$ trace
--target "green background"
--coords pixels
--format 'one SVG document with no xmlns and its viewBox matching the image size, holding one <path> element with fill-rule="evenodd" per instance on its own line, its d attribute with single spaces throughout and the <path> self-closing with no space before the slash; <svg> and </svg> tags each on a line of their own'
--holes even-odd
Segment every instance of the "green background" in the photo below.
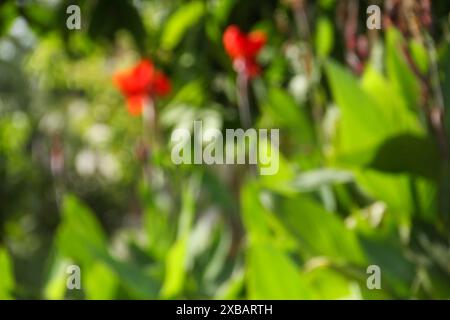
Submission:
<svg viewBox="0 0 450 320">
<path fill-rule="evenodd" d="M 372 49 L 361 74 L 356 74 L 346 63 L 345 30 L 350 20 L 341 15 L 351 0 L 295 1 L 213 0 L 209 1 L 45 0 L 24 2 L 20 8 L 15 1 L 0 1 L 0 299 L 411 299 L 449 299 L 450 293 L 450 169 L 448 156 L 450 88 L 449 1 L 432 1 L 433 26 L 412 34 L 394 26 L 378 31 L 367 31 L 365 10 L 372 2 L 383 7 L 386 1 L 358 1 L 357 27 L 359 35 L 367 35 Z M 274 176 L 256 176 L 245 166 L 174 165 L 170 158 L 170 133 L 177 128 L 192 128 L 193 120 L 203 120 L 204 126 L 221 129 L 240 127 L 236 95 L 236 74 L 222 44 L 222 33 L 229 24 L 239 25 L 244 31 L 263 30 L 269 40 L 257 59 L 263 70 L 261 76 L 251 82 L 249 93 L 254 128 L 280 128 L 280 171 Z M 142 119 L 128 115 L 124 100 L 111 81 L 114 73 L 137 62 L 147 56 L 172 79 L 172 94 L 157 101 L 160 146 L 145 157 Z M 81 7 L 82 30 L 66 29 L 66 7 L 75 2 Z M 81 290 L 66 290 L 67 266 L 75 264 L 81 267 Z M 366 285 L 368 265 L 378 265 L 381 270 L 381 290 L 369 290 Z M 58 170 L 55 161 L 64 158 L 64 167 Z"/>
</svg>

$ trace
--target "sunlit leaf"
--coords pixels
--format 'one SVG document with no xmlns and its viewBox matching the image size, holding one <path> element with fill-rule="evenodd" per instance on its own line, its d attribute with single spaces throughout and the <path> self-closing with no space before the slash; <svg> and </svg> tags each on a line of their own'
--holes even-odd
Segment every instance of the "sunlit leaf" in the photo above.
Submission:
<svg viewBox="0 0 450 320">
<path fill-rule="evenodd" d="M 393 28 L 387 29 L 386 44 L 386 64 L 388 76 L 394 83 L 397 90 L 405 99 L 409 108 L 414 109 L 418 106 L 420 94 L 420 87 L 417 79 L 412 70 L 411 66 L 409 65 L 403 49 L 405 45 L 405 41 L 399 31 Z"/>
<path fill-rule="evenodd" d="M 173 14 L 167 22 L 164 28 L 162 36 L 162 40 L 161 44 L 163 48 L 168 49 L 172 49 L 177 46 L 182 39 L 186 32 L 204 15 L 205 9 L 203 2 L 199 1 L 195 1 L 181 5 L 179 9 Z"/>
<path fill-rule="evenodd" d="M 320 17 L 316 25 L 315 39 L 316 51 L 319 57 L 327 57 L 330 53 L 333 48 L 334 44 L 334 27 L 328 18 L 324 17 Z"/>
<path fill-rule="evenodd" d="M 366 259 L 356 236 L 352 230 L 347 229 L 343 222 L 339 217 L 332 213 L 328 212 L 316 202 L 306 197 L 302 196 L 291 199 L 285 199 L 280 205 L 277 211 L 279 217 L 286 227 L 298 240 L 300 246 L 308 256 L 325 256 L 331 258 L 336 261 L 363 264 Z"/>
<path fill-rule="evenodd" d="M 308 299 L 313 297 L 312 293 L 301 274 L 300 269 L 287 255 L 275 248 L 269 244 L 265 245 L 252 245 L 247 252 L 247 275 L 246 280 L 249 299 Z"/>
<path fill-rule="evenodd" d="M 13 299 L 13 291 L 15 284 L 12 262 L 5 248 L 0 248 L 0 275 L 1 279 L 0 284 L 0 300 Z"/>
</svg>

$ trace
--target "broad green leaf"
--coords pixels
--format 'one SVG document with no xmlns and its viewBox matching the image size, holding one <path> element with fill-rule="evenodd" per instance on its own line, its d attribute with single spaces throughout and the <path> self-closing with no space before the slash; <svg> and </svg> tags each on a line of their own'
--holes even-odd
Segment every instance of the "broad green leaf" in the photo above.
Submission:
<svg viewBox="0 0 450 320">
<path fill-rule="evenodd" d="M 163 261 L 174 239 L 176 228 L 171 224 L 169 211 L 156 201 L 155 194 L 145 186 L 141 186 L 141 200 L 144 204 L 145 207 L 144 212 L 144 226 L 148 241 L 148 250 L 153 259 L 159 261 Z"/>
<path fill-rule="evenodd" d="M 284 225 L 298 240 L 303 252 L 310 256 L 325 256 L 335 261 L 347 263 L 364 264 L 365 258 L 363 252 L 356 236 L 352 230 L 346 228 L 342 220 L 336 215 L 326 211 L 321 205 L 305 196 L 301 196 L 293 198 L 284 199 L 277 209 L 277 213 Z"/>
<path fill-rule="evenodd" d="M 264 111 L 268 113 L 275 122 L 276 125 L 291 129 L 293 135 L 297 136 L 297 141 L 302 144 L 312 143 L 314 138 L 313 129 L 311 125 L 311 119 L 309 119 L 305 108 L 297 104 L 293 98 L 284 90 L 277 88 L 271 88 L 268 93 L 268 103 L 265 108 Z"/>
<path fill-rule="evenodd" d="M 238 1 L 236 0 L 216 0 L 218 1 L 208 2 L 208 18 L 206 21 L 206 30 L 211 40 L 212 40 L 216 43 L 220 43 L 221 39 L 223 26 L 227 23 L 227 19 L 231 12 L 234 7 Z"/>
<path fill-rule="evenodd" d="M 430 296 L 436 300 L 448 300 L 450 296 L 450 284 L 449 286 L 450 281 L 449 272 L 445 273 L 440 270 L 433 269 L 428 272 L 429 276 L 430 284 L 427 291 L 428 296 Z"/>
<path fill-rule="evenodd" d="M 265 208 L 261 205 L 259 197 L 259 189 L 255 183 L 247 183 L 241 190 L 241 197 L 242 217 L 244 225 L 251 242 L 256 242 L 270 238 L 271 232 L 270 228 L 267 221 L 267 215 L 269 214 Z"/>
<path fill-rule="evenodd" d="M 347 278 L 342 274 L 328 267 L 318 267 L 304 273 L 305 278 L 309 285 L 317 291 L 319 296 L 318 299 L 334 300 L 339 299 L 339 300 L 346 299 L 353 300 L 362 298 L 357 283 Z"/>
<path fill-rule="evenodd" d="M 199 80 L 195 80 L 197 81 L 192 81 L 186 84 L 178 90 L 170 102 L 170 105 L 185 104 L 196 106 L 201 106 L 205 99 L 205 89 L 204 84 Z"/>
<path fill-rule="evenodd" d="M 235 0 L 218 0 L 211 3 L 210 2 L 210 6 L 211 8 L 209 10 L 217 21 L 221 23 L 225 22 L 234 6 L 239 1 Z"/>
<path fill-rule="evenodd" d="M 9 30 L 10 25 L 14 20 L 17 16 L 17 11 L 16 13 L 17 8 L 16 4 L 12 3 L 3 3 L 0 7 L 0 35 L 2 35 L 8 30 Z"/>
<path fill-rule="evenodd" d="M 90 210 L 85 206 L 73 195 L 66 195 L 63 201 L 62 210 L 62 223 L 58 231 L 57 238 L 58 247 L 63 255 L 74 259 L 80 262 L 89 264 L 94 258 L 94 254 L 93 249 L 103 252 L 107 252 L 107 241 L 106 236 L 100 224 Z"/>
<path fill-rule="evenodd" d="M 260 174 L 260 184 L 266 188 L 275 192 L 287 195 L 296 193 L 295 189 L 291 184 L 295 174 L 292 165 L 283 155 L 276 144 L 268 143 L 268 140 L 258 139 L 258 152 L 260 156 L 258 165 Z M 260 160 L 264 157 L 264 163 Z"/>
<path fill-rule="evenodd" d="M 358 163 L 363 163 L 369 160 L 379 143 L 388 135 L 389 131 L 392 132 L 393 128 L 386 127 L 385 122 L 385 117 L 374 100 L 364 92 L 356 79 L 347 71 L 342 67 L 330 61 L 326 66 L 327 73 L 334 99 L 338 106 L 341 114 L 339 126 L 338 139 L 336 143 L 337 154 L 341 157 L 351 157 L 356 158 Z"/>
<path fill-rule="evenodd" d="M 174 298 L 182 291 L 184 284 L 186 276 L 186 261 L 188 241 L 188 237 L 185 236 L 175 242 L 175 243 L 170 249 L 167 255 L 166 260 L 166 274 L 163 286 L 161 290 L 161 297 L 165 299 Z"/>
<path fill-rule="evenodd" d="M 120 1 L 96 1 L 92 10 L 88 31 L 88 33 L 93 39 L 106 38 L 112 40 L 115 36 L 117 31 L 122 30 L 128 30 L 135 41 L 141 52 L 145 52 L 145 39 L 147 39 L 147 33 L 138 8 L 129 0 L 124 0 Z M 105 12 L 108 16 L 108 19 L 105 19 Z"/>
<path fill-rule="evenodd" d="M 187 271 L 188 263 L 188 250 L 190 235 L 195 214 L 195 201 L 200 185 L 200 177 L 196 175 L 191 177 L 188 186 L 183 190 L 182 201 L 182 207 L 179 219 L 177 240 L 170 249 L 167 255 L 165 265 L 165 276 L 163 285 L 160 294 L 163 298 L 173 298 L 180 294 L 183 289 Z"/>
<path fill-rule="evenodd" d="M 393 104 L 388 103 L 386 107 L 381 100 L 367 91 L 382 89 L 380 79 L 374 71 L 368 71 L 362 84 L 350 73 L 334 62 L 327 62 L 326 69 L 333 95 L 341 113 L 339 129 L 335 143 L 336 153 L 338 160 L 351 164 L 365 164 L 372 159 L 377 149 L 383 141 L 390 137 L 407 132 L 419 133 L 423 131 L 409 112 L 403 108 L 404 104 L 401 99 L 394 100 Z"/>
<path fill-rule="evenodd" d="M 396 217 L 397 221 L 401 226 L 406 227 L 410 226 L 410 219 L 415 212 L 424 219 L 428 221 L 434 221 L 437 217 L 437 213 L 435 205 L 436 187 L 433 183 L 426 179 L 420 178 L 414 178 L 408 175 L 402 174 L 392 174 L 384 173 L 372 170 L 360 170 L 355 173 L 356 180 L 359 186 L 367 193 L 374 198 L 385 202 L 388 206 L 389 211 Z"/>
<path fill-rule="evenodd" d="M 361 243 L 368 258 L 369 264 L 379 266 L 382 271 L 382 288 L 386 293 L 391 295 L 391 297 L 408 296 L 415 276 L 415 267 L 413 263 L 406 258 L 404 253 L 401 250 L 398 242 L 392 241 L 396 238 L 391 237 L 390 239 L 386 237 L 382 240 L 374 238 L 362 237 L 361 239 Z"/>
<path fill-rule="evenodd" d="M 13 269 L 12 262 L 5 248 L 0 247 L 0 300 L 14 299 L 12 294 L 15 284 Z"/>
<path fill-rule="evenodd" d="M 96 262 L 103 263 L 109 270 L 113 271 L 127 290 L 131 297 L 135 299 L 155 299 L 160 286 L 159 282 L 155 278 L 150 268 L 143 268 L 131 262 L 118 260 L 107 253 L 99 251 L 95 248 L 92 248 Z M 111 290 L 114 285 L 113 283 L 113 279 L 109 278 L 106 282 Z"/>
<path fill-rule="evenodd" d="M 395 128 L 398 131 L 410 132 L 419 135 L 425 135 L 425 130 L 421 124 L 416 113 L 408 107 L 408 102 L 401 93 L 396 90 L 393 80 L 388 79 L 378 71 L 371 65 L 367 65 L 361 81 L 362 90 L 363 89 L 367 95 L 377 102 L 378 107 L 385 117 L 387 129 L 388 130 Z"/>
<path fill-rule="evenodd" d="M 117 260 L 110 255 L 107 247 L 106 236 L 101 226 L 95 217 L 89 209 L 79 202 L 75 196 L 71 195 L 67 195 L 64 199 L 63 204 L 63 219 L 62 224 L 58 230 L 57 241 L 58 248 L 63 256 L 70 258 L 81 264 L 81 267 L 91 268 L 95 262 L 102 262 L 121 279 L 121 281 L 129 291 L 136 298 L 155 298 L 159 286 L 153 278 L 148 273 L 132 263 Z"/>
<path fill-rule="evenodd" d="M 115 273 L 111 271 L 111 269 L 102 263 L 95 263 L 92 267 L 84 269 L 83 282 L 83 286 L 85 294 L 87 299 L 98 300 L 103 300 L 114 299 L 119 283 L 119 279 Z"/>
<path fill-rule="evenodd" d="M 71 265 L 70 260 L 63 258 L 57 255 L 53 260 L 47 281 L 43 292 L 45 299 L 54 300 L 59 300 L 64 299 L 67 287 L 67 280 L 68 274 L 66 273 L 67 267 Z"/>
<path fill-rule="evenodd" d="M 294 247 L 295 245 L 294 241 L 275 215 L 263 206 L 261 202 L 261 191 L 258 185 L 253 182 L 249 182 L 241 189 L 241 211 L 243 222 L 249 238 L 250 243 L 258 243 L 270 241 L 279 247 L 286 248 Z"/>
<path fill-rule="evenodd" d="M 196 23 L 197 23 L 204 14 L 205 10 L 205 4 L 201 1 L 193 1 L 189 3 L 182 4 L 179 8 L 169 19 L 166 23 L 163 31 L 162 38 L 161 46 L 165 49 L 170 50 L 177 46 L 187 31 Z"/>
<path fill-rule="evenodd" d="M 418 105 L 421 94 L 420 86 L 408 62 L 404 53 L 403 48 L 405 45 L 405 41 L 399 31 L 393 28 L 387 29 L 386 40 L 386 64 L 388 77 L 393 82 L 397 92 L 401 94 L 407 103 L 408 108 L 415 110 Z"/>
<path fill-rule="evenodd" d="M 440 173 L 439 162 L 439 156 L 436 144 L 428 138 L 416 136 L 408 134 L 404 134 L 392 138 L 383 143 L 378 150 L 375 156 L 369 165 L 371 168 L 385 172 L 394 173 L 410 173 L 436 181 Z"/>
<path fill-rule="evenodd" d="M 284 299 L 288 300 L 295 299 L 308 299 L 314 297 L 311 292 L 302 275 L 298 266 L 283 252 L 268 244 L 261 244 L 257 245 L 251 245 L 247 252 L 246 280 L 249 299 Z"/>
</svg>

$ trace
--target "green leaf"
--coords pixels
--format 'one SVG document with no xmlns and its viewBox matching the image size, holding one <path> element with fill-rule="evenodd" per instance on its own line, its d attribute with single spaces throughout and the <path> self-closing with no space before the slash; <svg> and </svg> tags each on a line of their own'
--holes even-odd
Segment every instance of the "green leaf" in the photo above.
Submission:
<svg viewBox="0 0 450 320">
<path fill-rule="evenodd" d="M 194 174 L 189 182 L 188 186 L 183 190 L 182 201 L 182 207 L 179 219 L 177 240 L 176 241 L 169 251 L 166 258 L 164 283 L 160 293 L 163 298 L 172 298 L 180 294 L 184 286 L 188 264 L 188 250 L 190 235 L 195 214 L 195 201 L 200 185 L 200 177 Z"/>
<path fill-rule="evenodd" d="M 307 285 L 300 272 L 299 268 L 286 254 L 269 244 L 262 244 L 260 245 L 252 245 L 247 252 L 247 270 L 246 280 L 249 299 L 281 299 L 285 300 L 298 299 L 308 299 L 312 298 L 311 289 Z"/>
<path fill-rule="evenodd" d="M 359 170 L 355 172 L 356 181 L 361 188 L 372 197 L 386 203 L 390 212 L 396 217 L 398 223 L 403 227 L 409 227 L 412 214 L 416 213 L 423 217 L 425 220 L 432 221 L 437 218 L 437 212 L 435 207 L 436 187 L 433 183 L 426 179 L 420 178 L 414 178 L 405 174 L 393 174 L 385 173 L 373 170 Z"/>
<path fill-rule="evenodd" d="M 114 299 L 119 284 L 119 280 L 116 274 L 108 267 L 102 263 L 95 263 L 94 265 L 84 271 L 83 282 L 83 286 L 85 294 L 87 299 L 98 300 L 108 300 Z"/>
<path fill-rule="evenodd" d="M 365 69 L 362 80 L 361 85 L 366 94 L 376 101 L 380 112 L 385 116 L 386 125 L 388 130 L 397 129 L 392 132 L 408 132 L 420 135 L 425 135 L 426 131 L 422 124 L 419 121 L 417 113 L 408 106 L 408 102 L 401 93 L 396 89 L 395 85 L 391 79 L 388 79 L 377 70 L 374 66 L 369 64 Z"/>
<path fill-rule="evenodd" d="M 296 136 L 298 141 L 303 144 L 310 143 L 313 141 L 314 137 L 313 129 L 311 125 L 311 121 L 306 113 L 306 109 L 296 103 L 292 96 L 282 89 L 276 88 L 271 88 L 268 93 L 268 103 L 265 108 L 264 111 L 268 113 L 275 122 L 276 125 L 291 129 L 292 130 L 292 134 Z"/>
<path fill-rule="evenodd" d="M 386 40 L 386 64 L 388 77 L 393 82 L 397 92 L 401 94 L 407 103 L 407 107 L 414 110 L 418 105 L 421 94 L 420 86 L 419 83 L 407 61 L 402 49 L 405 45 L 405 41 L 399 31 L 393 28 L 387 29 Z"/>
<path fill-rule="evenodd" d="M 330 268 L 323 266 L 312 269 L 312 270 L 305 272 L 305 278 L 310 286 L 314 288 L 318 293 L 318 299 L 334 300 L 351 299 L 362 299 L 357 288 L 356 282 L 352 282 L 340 273 Z"/>
<path fill-rule="evenodd" d="M 344 68 L 333 62 L 326 63 L 326 69 L 333 95 L 341 113 L 339 128 L 335 142 L 336 154 L 338 160 L 344 163 L 355 165 L 367 164 L 373 157 L 377 149 L 383 141 L 400 133 L 411 132 L 419 135 L 424 131 L 410 111 L 402 107 L 406 105 L 400 97 L 393 98 L 394 103 L 387 102 L 380 98 L 393 91 L 384 88 L 388 88 L 389 84 L 383 82 L 382 78 L 373 69 L 369 68 L 366 74 L 362 84 Z M 380 97 L 376 98 L 375 93 Z"/>
<path fill-rule="evenodd" d="M 11 3 L 3 3 L 0 7 L 0 35 L 2 35 L 9 29 L 10 25 L 14 20 L 17 16 L 17 7 L 15 3 L 9 2 Z"/>
<path fill-rule="evenodd" d="M 239 1 L 235 0 L 218 0 L 211 3 L 210 2 L 211 7 L 210 11 L 212 11 L 211 13 L 218 22 L 223 23 L 225 22 L 234 6 Z"/>
<path fill-rule="evenodd" d="M 176 227 L 171 222 L 169 209 L 157 201 L 157 195 L 150 189 L 142 184 L 140 192 L 141 193 L 140 198 L 145 207 L 144 212 L 144 228 L 148 238 L 147 247 L 151 257 L 159 262 L 164 261 L 167 252 L 172 244 L 175 235 Z"/>
<path fill-rule="evenodd" d="M 85 206 L 73 195 L 65 195 L 62 207 L 62 223 L 57 234 L 57 242 L 60 252 L 64 255 L 82 263 L 90 264 L 94 258 L 92 249 L 102 252 L 107 252 L 107 238 L 100 224 L 90 210 Z"/>
<path fill-rule="evenodd" d="M 204 83 L 200 80 L 193 80 L 179 88 L 176 93 L 171 100 L 168 107 L 185 104 L 199 107 L 204 103 L 205 97 L 205 89 Z"/>
<path fill-rule="evenodd" d="M 173 14 L 171 16 L 166 23 L 163 31 L 162 36 L 161 46 L 165 49 L 169 50 L 175 48 L 179 43 L 185 34 L 194 24 L 198 22 L 205 12 L 205 7 L 203 1 L 194 1 L 186 4 L 182 4 L 180 8 Z"/>
<path fill-rule="evenodd" d="M 121 282 L 127 289 L 132 298 L 139 299 L 156 299 L 160 285 L 151 272 L 151 269 L 145 269 L 130 262 L 120 261 L 112 257 L 108 254 L 94 250 L 95 259 L 101 262 L 117 275 Z M 113 279 L 108 277 L 107 282 L 110 289 L 113 290 L 114 286 Z"/>
<path fill-rule="evenodd" d="M 439 161 L 439 156 L 437 147 L 431 139 L 419 137 L 409 134 L 405 134 L 394 137 L 388 140 L 381 145 L 376 154 L 369 165 L 372 169 L 393 173 L 410 173 L 430 179 L 436 180 L 440 174 Z"/>
<path fill-rule="evenodd" d="M 361 243 L 367 255 L 370 264 L 379 266 L 382 271 L 382 289 L 388 293 L 393 294 L 393 296 L 410 296 L 410 291 L 415 275 L 415 265 L 406 259 L 404 254 L 401 250 L 398 242 L 396 243 L 393 238 L 385 238 L 381 239 L 362 237 L 361 239 Z"/>
<path fill-rule="evenodd" d="M 261 138 L 258 142 L 258 151 L 260 155 L 267 156 L 267 165 L 261 162 L 258 164 L 260 173 L 262 169 L 266 170 L 266 174 L 260 175 L 260 184 L 264 187 L 275 192 L 286 195 L 295 194 L 296 192 L 295 188 L 291 185 L 295 174 L 291 164 L 282 154 L 279 149 L 270 143 L 266 143 Z"/>
<path fill-rule="evenodd" d="M 238 271 L 234 272 L 230 278 L 218 289 L 216 295 L 216 299 L 221 300 L 231 300 L 240 298 L 240 293 L 242 292 L 245 285 L 245 273 L 242 269 Z"/>
<path fill-rule="evenodd" d="M 363 163 L 369 160 L 378 144 L 386 137 L 387 131 L 393 129 L 384 127 L 385 118 L 380 111 L 376 102 L 363 91 L 355 78 L 347 71 L 342 67 L 332 62 L 326 64 L 326 69 L 333 95 L 341 113 L 341 120 L 339 124 L 338 141 L 336 141 L 336 148 L 339 156 L 348 158 L 351 157 L 358 159 L 358 163 Z"/>
<path fill-rule="evenodd" d="M 418 67 L 419 71 L 423 74 L 427 74 L 429 70 L 430 63 L 428 54 L 427 49 L 422 43 L 414 39 L 410 41 L 409 46 L 414 61 Z"/>
<path fill-rule="evenodd" d="M 319 3 L 320 7 L 324 8 L 325 9 L 330 9 L 335 5 L 335 1 L 337 0 L 320 0 Z"/>
<path fill-rule="evenodd" d="M 15 284 L 12 262 L 5 248 L 0 247 L 0 278 L 1 276 L 0 283 L 0 300 L 13 299 L 12 292 L 14 288 Z"/>
<path fill-rule="evenodd" d="M 138 9 L 134 5 L 132 1 L 128 0 L 115 1 L 106 0 L 95 1 L 95 4 L 90 21 L 88 33 L 93 39 L 106 38 L 113 42 L 117 31 L 122 30 L 128 30 L 131 34 L 140 50 L 145 54 L 145 44 L 144 40 L 147 39 L 147 33 Z M 107 13 L 108 19 L 104 18 Z"/>
<path fill-rule="evenodd" d="M 334 29 L 333 25 L 327 17 L 323 16 L 318 19 L 316 27 L 315 40 L 316 52 L 320 58 L 324 58 L 328 56 L 333 48 L 334 44 Z"/>
<path fill-rule="evenodd" d="M 259 190 L 256 184 L 252 182 L 245 184 L 241 190 L 241 198 L 242 216 L 243 222 L 251 242 L 255 241 L 256 242 L 267 239 L 270 237 L 271 230 L 267 222 L 267 215 L 269 214 L 265 208 L 261 205 L 259 197 Z"/>
<path fill-rule="evenodd" d="M 242 187 L 241 194 L 242 219 L 248 235 L 250 244 L 271 241 L 271 243 L 283 248 L 290 248 L 295 247 L 294 241 L 286 230 L 274 214 L 263 206 L 261 202 L 261 194 L 260 186 L 254 182 L 250 182 Z"/>
<path fill-rule="evenodd" d="M 280 203 L 277 211 L 278 215 L 285 226 L 298 240 L 303 252 L 310 256 L 325 256 L 339 262 L 347 263 L 364 264 L 365 257 L 356 236 L 352 230 L 346 228 L 342 220 L 334 214 L 326 211 L 322 206 L 305 196 L 301 196 L 293 198 L 285 199 Z"/>
<path fill-rule="evenodd" d="M 66 195 L 63 202 L 63 220 L 57 235 L 57 246 L 63 257 L 71 258 L 84 267 L 89 269 L 95 265 L 95 263 L 101 262 L 119 277 L 121 282 L 128 289 L 130 294 L 137 298 L 155 298 L 159 285 L 148 273 L 132 263 L 117 260 L 109 254 L 107 246 L 107 238 L 100 224 L 90 210 L 85 206 L 73 195 Z M 113 281 L 110 277 L 108 285 Z"/>
<path fill-rule="evenodd" d="M 59 300 L 64 299 L 67 286 L 67 282 L 66 284 L 68 274 L 66 273 L 67 267 L 71 264 L 70 261 L 59 256 L 56 256 L 53 260 L 47 281 L 43 292 L 45 299 L 54 300 Z"/>
<path fill-rule="evenodd" d="M 183 288 L 186 276 L 186 259 L 188 243 L 188 237 L 184 237 L 176 241 L 174 245 L 170 249 L 166 258 L 166 274 L 163 286 L 161 290 L 161 297 L 165 299 L 172 298 L 179 294 Z"/>
<path fill-rule="evenodd" d="M 337 184 L 345 184 L 353 181 L 353 175 L 351 172 L 333 169 L 319 169 L 306 172 L 301 174 L 295 178 L 292 184 L 297 190 L 303 192 L 316 191 L 325 186 Z"/>
</svg>

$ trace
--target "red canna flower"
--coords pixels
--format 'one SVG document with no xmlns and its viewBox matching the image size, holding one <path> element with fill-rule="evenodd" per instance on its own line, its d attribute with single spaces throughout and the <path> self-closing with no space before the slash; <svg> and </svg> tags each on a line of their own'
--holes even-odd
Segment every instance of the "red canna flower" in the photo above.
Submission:
<svg viewBox="0 0 450 320">
<path fill-rule="evenodd" d="M 260 31 L 255 31 L 248 34 L 243 33 L 237 26 L 231 24 L 225 31 L 223 37 L 223 43 L 226 51 L 233 61 L 234 67 L 237 72 L 242 72 L 251 78 L 259 74 L 261 70 L 256 60 L 257 55 L 266 43 L 266 34 Z"/>
<path fill-rule="evenodd" d="M 138 64 L 130 69 L 118 72 L 114 76 L 114 83 L 120 90 L 127 100 L 128 110 L 131 114 L 136 116 L 142 113 L 144 104 L 146 99 L 158 96 L 163 96 L 169 93 L 171 88 L 170 80 L 161 72 L 156 69 L 150 60 L 141 60 Z"/>
</svg>

